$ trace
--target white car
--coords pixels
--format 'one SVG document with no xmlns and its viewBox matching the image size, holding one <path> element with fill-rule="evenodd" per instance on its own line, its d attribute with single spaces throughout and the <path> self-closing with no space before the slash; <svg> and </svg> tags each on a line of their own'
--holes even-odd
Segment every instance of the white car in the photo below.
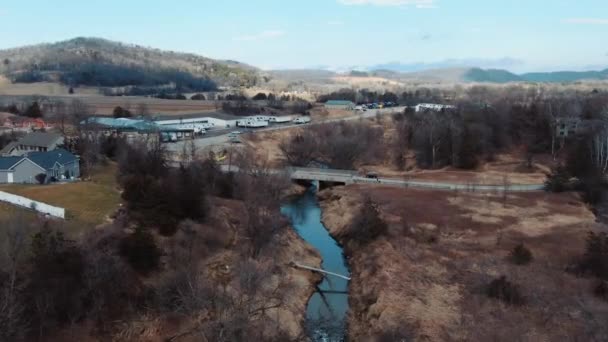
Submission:
<svg viewBox="0 0 608 342">
<path fill-rule="evenodd" d="M 305 124 L 311 122 L 311 119 L 308 117 L 300 117 L 292 121 L 296 124 Z"/>
</svg>

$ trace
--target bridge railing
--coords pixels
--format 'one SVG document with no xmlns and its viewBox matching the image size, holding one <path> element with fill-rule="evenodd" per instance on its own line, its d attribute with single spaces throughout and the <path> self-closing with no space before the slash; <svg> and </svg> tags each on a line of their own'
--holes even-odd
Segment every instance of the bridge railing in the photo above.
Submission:
<svg viewBox="0 0 608 342">
<path fill-rule="evenodd" d="M 348 170 L 329 169 L 317 168 L 292 167 L 289 167 L 288 169 L 290 173 L 301 172 L 307 173 L 324 174 L 337 174 L 343 176 L 354 176 L 358 175 L 358 171 Z"/>
<path fill-rule="evenodd" d="M 454 183 L 447 183 L 427 181 L 417 181 L 394 179 L 371 179 L 363 177 L 353 177 L 353 183 L 379 184 L 394 185 L 405 187 L 420 188 L 444 190 L 482 191 L 513 191 L 517 192 L 534 191 L 539 191 L 544 189 L 544 185 L 540 184 L 522 184 L 500 185 L 464 183 L 460 184 Z"/>
</svg>

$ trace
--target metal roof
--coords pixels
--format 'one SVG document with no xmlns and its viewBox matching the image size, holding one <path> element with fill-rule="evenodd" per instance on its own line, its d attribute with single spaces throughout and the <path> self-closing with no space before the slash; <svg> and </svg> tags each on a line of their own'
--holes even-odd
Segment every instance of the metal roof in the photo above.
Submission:
<svg viewBox="0 0 608 342">
<path fill-rule="evenodd" d="M 98 117 L 93 117 L 82 123 L 96 124 L 111 128 L 113 129 L 130 130 L 146 132 L 171 131 L 190 131 L 193 129 L 187 129 L 173 125 L 159 125 L 152 121 L 144 120 L 138 120 L 123 118 L 114 119 L 116 118 Z"/>
<path fill-rule="evenodd" d="M 355 104 L 351 101 L 341 100 L 330 100 L 326 102 L 326 105 L 343 105 L 341 106 L 348 105 L 353 105 Z"/>
</svg>

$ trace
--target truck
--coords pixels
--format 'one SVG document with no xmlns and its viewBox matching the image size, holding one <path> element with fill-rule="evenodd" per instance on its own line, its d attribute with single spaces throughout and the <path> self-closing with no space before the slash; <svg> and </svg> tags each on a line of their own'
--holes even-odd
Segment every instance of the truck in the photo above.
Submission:
<svg viewBox="0 0 608 342">
<path fill-rule="evenodd" d="M 265 121 L 257 120 L 253 118 L 247 118 L 249 119 L 245 119 L 237 121 L 237 126 L 241 127 L 254 128 L 260 128 L 269 126 L 269 122 Z"/>
<path fill-rule="evenodd" d="M 291 116 L 270 116 L 269 118 L 269 122 L 274 123 L 285 123 L 290 122 L 293 120 Z"/>
<path fill-rule="evenodd" d="M 293 122 L 296 124 L 306 124 L 311 122 L 311 121 L 310 117 L 303 116 L 303 117 L 296 118 Z"/>
</svg>

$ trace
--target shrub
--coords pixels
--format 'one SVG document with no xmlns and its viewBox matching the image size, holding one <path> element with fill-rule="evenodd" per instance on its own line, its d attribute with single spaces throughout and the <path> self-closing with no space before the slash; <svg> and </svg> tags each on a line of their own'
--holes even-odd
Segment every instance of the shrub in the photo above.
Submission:
<svg viewBox="0 0 608 342">
<path fill-rule="evenodd" d="M 608 301 L 608 282 L 604 281 L 599 281 L 594 288 L 594 292 L 595 296 L 604 300 Z"/>
<path fill-rule="evenodd" d="M 147 231 L 138 227 L 134 233 L 124 238 L 120 243 L 120 253 L 136 271 L 145 274 L 157 269 L 158 269 L 161 251 L 156 244 L 153 236 Z"/>
<path fill-rule="evenodd" d="M 521 243 L 515 247 L 511 252 L 510 257 L 513 263 L 517 265 L 524 265 L 528 264 L 533 260 L 533 256 L 531 251 L 522 243 Z"/>
<path fill-rule="evenodd" d="M 580 272 L 584 274 L 590 274 L 604 280 L 608 280 L 608 234 L 604 233 L 598 233 L 590 232 L 586 242 L 586 250 L 578 266 Z"/>
<path fill-rule="evenodd" d="M 251 99 L 256 101 L 263 100 L 267 100 L 267 95 L 264 93 L 259 93 L 257 94 Z"/>
<path fill-rule="evenodd" d="M 570 177 L 568 171 L 562 164 L 552 170 L 551 174 L 548 174 L 545 183 L 545 190 L 551 192 L 559 193 L 571 190 L 570 182 L 569 181 Z"/>
<path fill-rule="evenodd" d="M 40 184 L 45 184 L 45 183 L 47 176 L 46 174 L 42 173 L 41 173 L 35 176 L 36 181 Z"/>
<path fill-rule="evenodd" d="M 499 278 L 495 279 L 487 286 L 486 293 L 488 297 L 496 299 L 510 305 L 520 305 L 524 303 L 524 299 L 520 291 L 518 286 L 514 284 L 507 280 L 506 276 L 502 276 Z"/>
<path fill-rule="evenodd" d="M 381 219 L 379 211 L 377 207 L 372 201 L 370 197 L 365 197 L 362 208 L 358 215 L 355 218 L 349 231 L 343 234 L 343 238 L 349 241 L 354 241 L 361 245 L 367 244 L 373 241 L 382 235 L 386 234 L 388 230 L 387 224 Z"/>
<path fill-rule="evenodd" d="M 118 106 L 114 108 L 113 113 L 113 117 L 116 118 L 128 118 L 132 116 L 132 114 L 130 110 L 120 107 L 122 106 Z"/>
<path fill-rule="evenodd" d="M 580 181 L 578 185 L 578 190 L 581 191 L 583 200 L 587 203 L 593 205 L 597 204 L 601 202 L 603 198 L 603 188 L 604 184 L 601 175 L 595 175 L 584 178 Z"/>
</svg>

